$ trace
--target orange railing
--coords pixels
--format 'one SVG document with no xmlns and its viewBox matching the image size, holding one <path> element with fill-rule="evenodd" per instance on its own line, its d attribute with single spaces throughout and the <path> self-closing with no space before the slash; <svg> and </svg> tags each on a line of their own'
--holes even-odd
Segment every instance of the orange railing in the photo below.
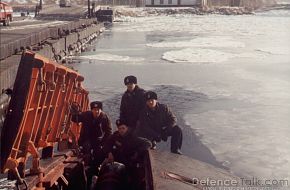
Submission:
<svg viewBox="0 0 290 190">
<path fill-rule="evenodd" d="M 88 107 L 88 92 L 82 88 L 83 77 L 75 71 L 58 64 L 30 51 L 27 51 L 23 53 L 16 78 L 8 111 L 4 124 L 1 137 L 1 171 L 4 172 L 8 170 L 15 171 L 17 175 L 25 171 L 18 171 L 20 163 L 24 164 L 30 154 L 33 159 L 30 173 L 38 173 L 40 169 L 39 162 L 40 157 L 39 150 L 42 149 L 43 157 L 53 157 L 53 148 L 57 142 L 75 145 L 79 136 L 80 130 L 80 125 L 71 122 L 70 106 L 74 103 L 80 104 L 80 111 L 86 111 Z"/>
</svg>

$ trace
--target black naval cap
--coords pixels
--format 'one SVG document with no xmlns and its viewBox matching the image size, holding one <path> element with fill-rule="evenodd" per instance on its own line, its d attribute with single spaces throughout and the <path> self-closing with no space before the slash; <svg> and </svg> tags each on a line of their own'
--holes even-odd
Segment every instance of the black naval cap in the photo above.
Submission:
<svg viewBox="0 0 290 190">
<path fill-rule="evenodd" d="M 130 83 L 137 84 L 137 78 L 135 76 L 131 75 L 130 76 L 126 76 L 124 79 L 124 83 L 125 85 L 130 84 Z"/>
<path fill-rule="evenodd" d="M 145 99 L 146 101 L 152 99 L 158 100 L 157 99 L 157 94 L 155 92 L 151 91 L 147 91 L 145 94 Z"/>
<path fill-rule="evenodd" d="M 99 101 L 95 101 L 90 103 L 90 107 L 91 109 L 96 108 L 102 109 L 102 102 Z"/>
<path fill-rule="evenodd" d="M 118 119 L 116 121 L 117 128 L 118 127 L 122 125 L 126 125 L 127 127 L 127 123 L 123 121 L 125 120 Z"/>
</svg>

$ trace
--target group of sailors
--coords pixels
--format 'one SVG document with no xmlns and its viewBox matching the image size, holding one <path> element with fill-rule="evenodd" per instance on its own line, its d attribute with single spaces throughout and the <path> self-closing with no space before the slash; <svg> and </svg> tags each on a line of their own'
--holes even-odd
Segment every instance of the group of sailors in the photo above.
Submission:
<svg viewBox="0 0 290 190">
<path fill-rule="evenodd" d="M 116 120 L 117 131 L 112 134 L 112 129 L 111 122 L 108 116 L 103 110 L 103 105 L 101 101 L 95 101 L 90 103 L 90 111 L 80 112 L 73 108 L 72 109 L 72 122 L 81 123 L 82 126 L 78 143 L 82 152 L 86 154 L 93 152 L 94 161 L 94 165 L 99 165 L 102 163 L 107 163 L 118 162 L 124 164 L 128 168 L 134 165 L 144 158 L 144 155 L 149 148 L 156 149 L 156 143 L 162 140 L 167 142 L 167 138 L 171 136 L 171 152 L 177 154 L 182 154 L 180 150 L 182 145 L 182 130 L 177 124 L 177 120 L 175 116 L 167 105 L 158 102 L 158 98 L 156 93 L 152 91 L 146 91 L 137 85 L 137 78 L 131 75 L 124 78 L 124 83 L 127 89 L 122 96 L 120 108 L 120 114 L 119 119 Z"/>
</svg>

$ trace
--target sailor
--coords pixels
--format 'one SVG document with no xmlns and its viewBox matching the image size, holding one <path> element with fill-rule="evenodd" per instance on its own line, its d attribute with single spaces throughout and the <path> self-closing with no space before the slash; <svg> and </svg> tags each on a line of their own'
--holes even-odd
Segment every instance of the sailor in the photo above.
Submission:
<svg viewBox="0 0 290 190">
<path fill-rule="evenodd" d="M 124 84 L 126 85 L 127 89 L 124 93 L 121 100 L 120 113 L 120 117 L 119 117 L 122 121 L 126 122 L 130 129 L 135 130 L 136 126 L 139 116 L 140 111 L 145 107 L 145 102 L 144 98 L 145 90 L 141 88 L 137 85 L 137 79 L 135 76 L 129 75 L 131 76 L 126 76 L 124 79 Z"/>
<path fill-rule="evenodd" d="M 98 101 L 90 102 L 91 111 L 80 112 L 73 106 L 71 111 L 72 115 L 72 121 L 77 123 L 81 123 L 82 127 L 80 132 L 80 136 L 78 141 L 85 164 L 86 165 L 90 166 L 86 171 L 87 185 L 88 189 L 91 185 L 92 177 L 98 173 L 98 166 L 101 164 L 105 157 L 105 155 L 103 152 L 102 147 L 105 142 L 112 133 L 112 129 L 110 120 L 106 114 L 106 113 L 102 111 L 103 107 L 102 102 Z"/>
<path fill-rule="evenodd" d="M 102 111 L 103 106 L 101 101 L 95 101 L 90 103 L 90 106 L 91 110 L 80 113 L 75 113 L 75 111 L 72 115 L 72 121 L 78 123 L 82 123 L 82 126 L 78 143 L 84 150 L 85 154 L 91 151 L 92 150 L 96 152 L 100 152 L 101 147 L 107 139 L 112 133 L 112 129 L 110 120 L 106 114 L 106 113 Z"/>
<path fill-rule="evenodd" d="M 117 128 L 118 130 L 109 138 L 104 147 L 104 151 L 107 156 L 107 160 L 108 162 L 112 162 L 116 161 L 125 164 L 126 168 L 136 164 L 143 158 L 146 151 L 151 147 L 151 142 L 146 139 L 135 136 L 126 123 L 120 119 L 117 119 L 116 122 Z"/>
<path fill-rule="evenodd" d="M 166 141 L 169 136 L 171 136 L 171 152 L 177 154 L 182 154 L 180 150 L 182 145 L 182 131 L 180 127 L 176 124 L 177 120 L 175 116 L 167 105 L 159 103 L 157 100 L 157 95 L 154 91 L 149 91 L 145 93 L 146 107 L 140 112 L 139 123 L 136 130 L 136 134 L 141 137 L 149 139 L 152 143 L 152 148 L 155 149 L 156 147 L 156 142 L 160 142 L 161 140 Z"/>
<path fill-rule="evenodd" d="M 118 130 L 111 136 L 107 142 L 104 147 L 104 151 L 107 157 L 103 163 L 113 163 L 118 162 L 124 164 L 126 168 L 126 180 L 127 188 L 124 189 L 143 189 L 144 185 L 142 180 L 139 180 L 144 178 L 144 175 L 140 173 L 140 170 L 144 170 L 144 166 L 143 164 L 146 151 L 152 146 L 149 140 L 135 136 L 131 129 L 130 131 L 127 123 L 119 119 L 116 122 L 117 128 Z"/>
</svg>

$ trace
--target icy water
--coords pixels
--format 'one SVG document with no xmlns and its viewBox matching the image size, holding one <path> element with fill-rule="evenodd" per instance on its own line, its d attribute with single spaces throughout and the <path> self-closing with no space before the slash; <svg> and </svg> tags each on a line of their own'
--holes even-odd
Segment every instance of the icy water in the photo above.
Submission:
<svg viewBox="0 0 290 190">
<path fill-rule="evenodd" d="M 99 40 L 91 47 L 91 51 L 86 52 L 75 59 L 74 67 L 86 77 L 85 86 L 90 92 L 90 98 L 104 100 L 107 104 L 106 110 L 110 110 L 113 121 L 117 117 L 120 97 L 125 88 L 123 84 L 124 76 L 132 74 L 138 77 L 138 82 L 143 88 L 156 90 L 160 96 L 159 101 L 168 103 L 187 125 L 194 129 L 204 145 L 210 149 L 215 157 L 232 171 L 236 175 L 249 178 L 253 176 L 262 179 L 290 179 L 290 11 L 282 10 L 251 15 L 233 16 L 209 15 L 205 16 L 187 15 L 164 16 L 132 18 L 122 18 L 127 22 L 116 23 L 102 34 Z"/>
</svg>

